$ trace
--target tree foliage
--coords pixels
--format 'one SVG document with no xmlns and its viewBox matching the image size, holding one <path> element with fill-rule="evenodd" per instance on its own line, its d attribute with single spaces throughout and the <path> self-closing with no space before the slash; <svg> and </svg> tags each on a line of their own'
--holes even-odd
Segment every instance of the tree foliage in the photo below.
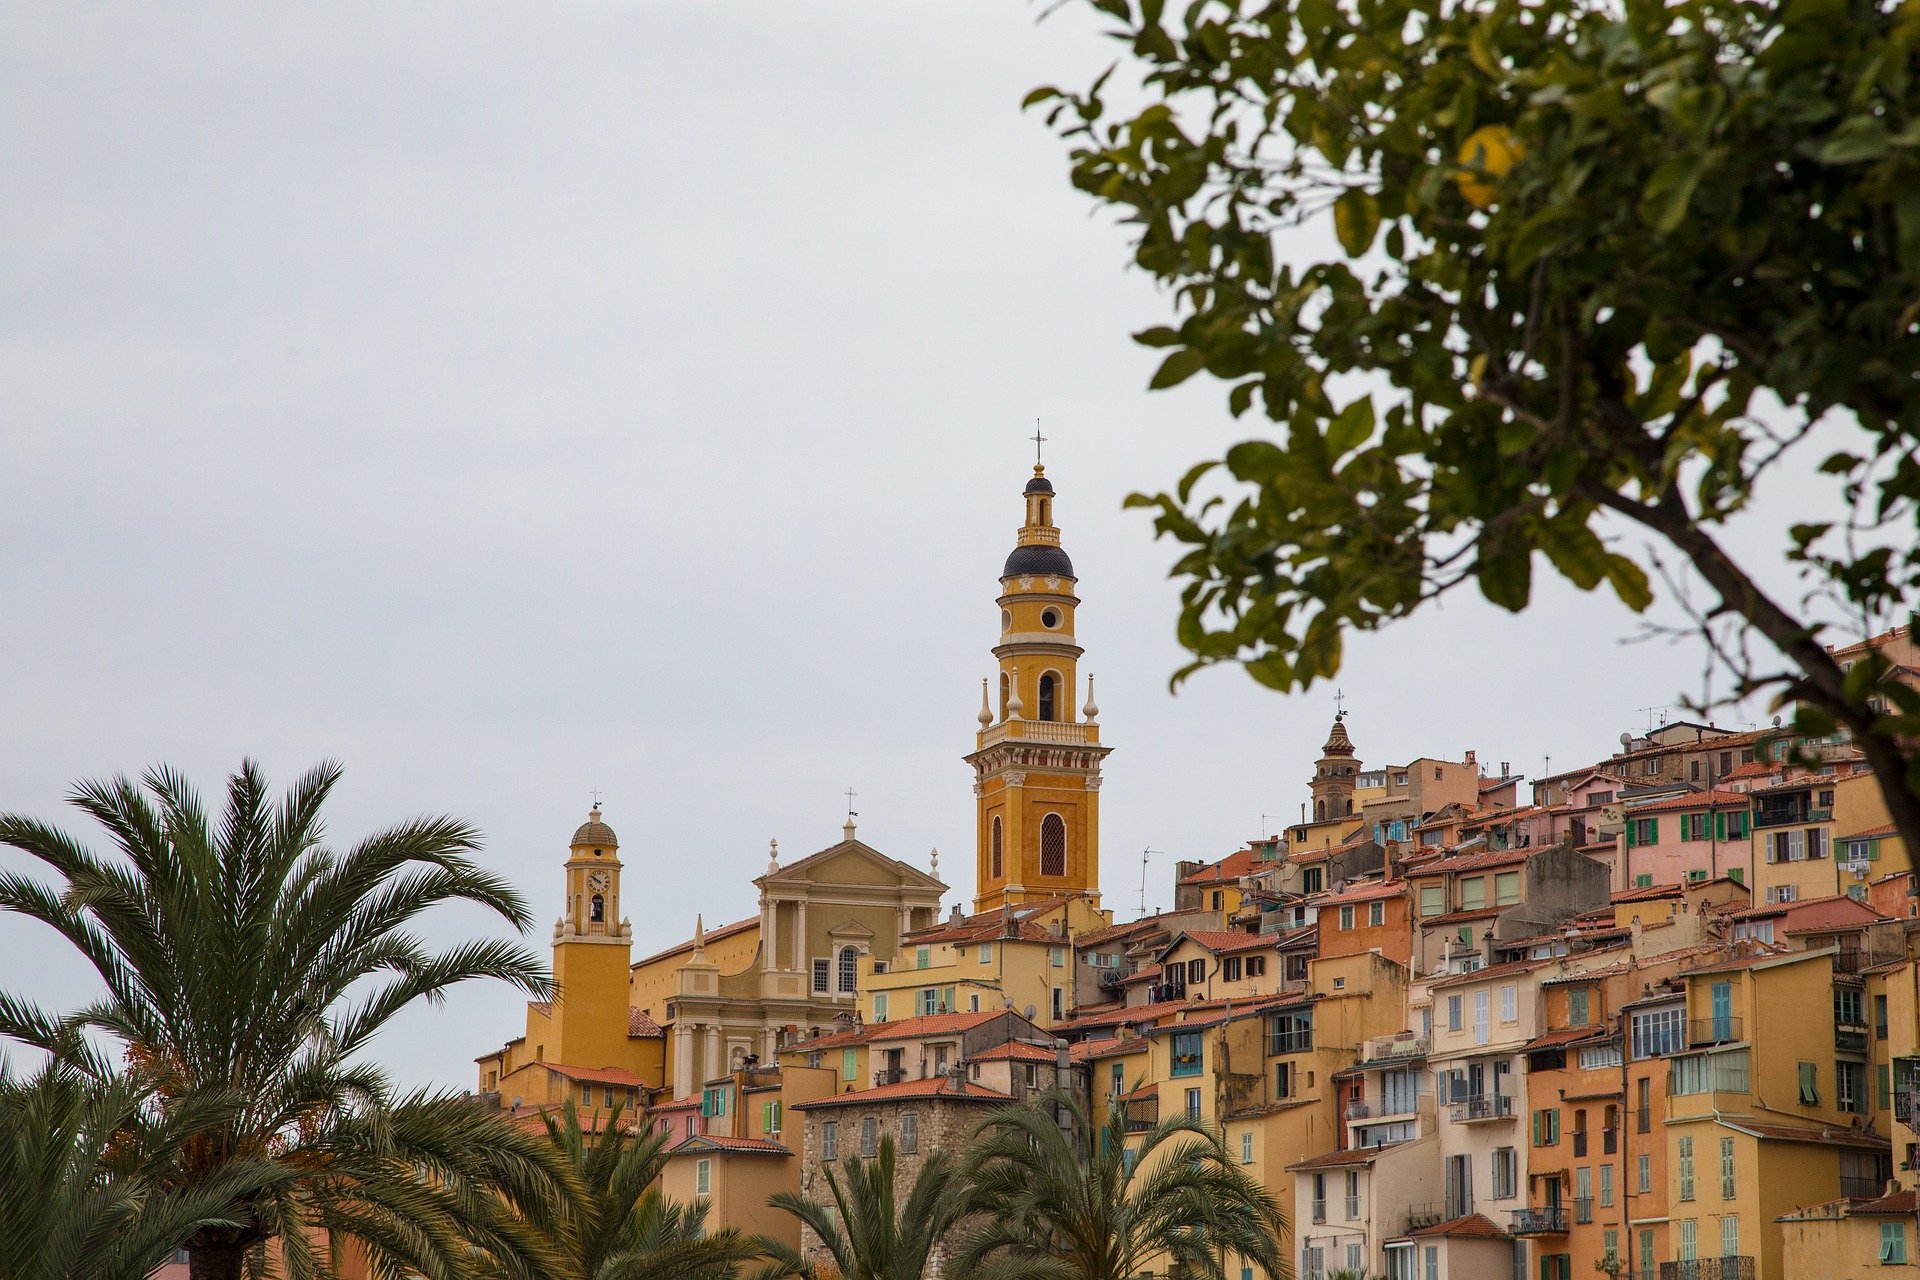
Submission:
<svg viewBox="0 0 1920 1280">
<path fill-rule="evenodd" d="M 291 1280 L 329 1275 L 336 1251 L 354 1241 L 382 1277 L 409 1272 L 440 1280 L 463 1274 L 476 1247 L 526 1276 L 547 1268 L 536 1217 L 567 1173 L 546 1140 L 454 1096 L 394 1095 L 381 1072 L 356 1057 L 396 1012 L 470 977 L 502 978 L 534 994 L 550 990 L 541 965 L 518 944 L 483 940 L 433 954 L 411 932 L 422 913 L 443 902 L 472 902 L 523 928 L 528 914 L 514 891 L 465 856 L 477 845 L 473 829 L 448 818 L 414 818 L 338 853 L 325 846 L 321 810 L 340 773 L 332 764 L 310 771 L 276 804 L 251 760 L 229 779 L 224 812 L 210 818 L 187 779 L 166 768 L 148 772 L 143 788 L 124 778 L 77 786 L 73 802 L 109 832 L 119 856 L 103 858 L 57 828 L 24 816 L 0 815 L 0 842 L 27 853 L 60 878 L 52 885 L 15 873 L 0 873 L 0 908 L 47 923 L 87 959 L 106 992 L 75 1012 L 55 1015 L 13 995 L 0 995 L 0 1033 L 43 1049 L 102 1083 L 104 1062 L 80 1046 L 83 1033 L 103 1033 L 117 1041 L 173 1140 L 150 1151 L 144 1184 L 186 1196 L 233 1185 L 232 1170 L 268 1168 L 186 1239 L 194 1280 L 227 1280 L 265 1264 L 267 1242 L 278 1240 L 280 1263 Z"/>
<path fill-rule="evenodd" d="M 760 1274 L 766 1280 L 780 1275 L 825 1280 L 922 1280 L 934 1255 L 967 1210 L 965 1184 L 950 1154 L 940 1149 L 925 1156 L 903 1203 L 895 1194 L 897 1151 L 891 1134 L 880 1138 L 875 1159 L 864 1159 L 852 1153 L 843 1158 L 839 1174 L 823 1168 L 832 1203 L 822 1205 L 790 1192 L 775 1193 L 768 1203 L 792 1215 L 817 1237 L 831 1260 L 830 1269 L 815 1269 L 800 1253 L 769 1241 L 766 1250 L 775 1261 Z"/>
<path fill-rule="evenodd" d="M 1131 1280 L 1149 1271 L 1211 1280 L 1221 1280 L 1244 1259 L 1276 1279 L 1287 1275 L 1287 1220 L 1264 1189 L 1232 1162 L 1217 1131 L 1183 1115 L 1169 1116 L 1143 1134 L 1128 1134 L 1124 1108 L 1114 1107 L 1103 1130 L 1095 1131 L 1079 1102 L 1055 1092 L 1034 1105 L 1006 1107 L 976 1133 L 965 1169 L 979 1223 L 960 1254 L 956 1270 L 974 1280 Z M 1074 1134 L 1095 1139 L 1092 1153 L 1082 1154 Z M 1072 1124 L 1071 1134 L 1055 1119 L 1052 1109 L 1060 1108 Z"/>
<path fill-rule="evenodd" d="M 1467 582 L 1504 609 L 1525 608 L 1541 561 L 1581 590 L 1608 589 L 1633 611 L 1646 610 L 1672 555 L 1714 596 L 1687 611 L 1745 696 L 1764 690 L 1800 706 L 1801 734 L 1846 730 L 1865 752 L 1910 843 L 1920 843 L 1920 767 L 1900 746 L 1920 729 L 1920 701 L 1871 659 L 1844 673 L 1822 647 L 1829 626 L 1860 636 L 1887 622 L 1908 623 L 1920 582 L 1920 458 L 1920 94 L 1914 76 L 1920 9 L 1867 0 L 1193 0 L 1090 0 L 1129 49 L 1125 75 L 1082 91 L 1035 90 L 1071 142 L 1073 183 L 1132 223 L 1136 263 L 1169 287 L 1175 322 L 1136 336 L 1167 353 L 1151 385 L 1169 387 L 1204 372 L 1226 383 L 1230 412 L 1262 411 L 1277 429 L 1195 469 L 1169 493 L 1132 499 L 1157 511 L 1158 529 L 1184 546 L 1180 638 L 1200 664 L 1238 661 L 1267 686 L 1299 689 L 1338 670 L 1345 633 L 1378 628 Z M 1748 506 L 1758 481 L 1815 428 L 1825 445 L 1808 505 L 1845 513 L 1784 531 L 1807 596 L 1777 599 L 1728 548 L 1724 524 Z M 1329 224 L 1339 250 L 1314 256 L 1311 229 Z M 1756 634 L 1786 661 L 1753 657 Z M 1223 464 L 1232 503 L 1214 491 Z"/>
</svg>

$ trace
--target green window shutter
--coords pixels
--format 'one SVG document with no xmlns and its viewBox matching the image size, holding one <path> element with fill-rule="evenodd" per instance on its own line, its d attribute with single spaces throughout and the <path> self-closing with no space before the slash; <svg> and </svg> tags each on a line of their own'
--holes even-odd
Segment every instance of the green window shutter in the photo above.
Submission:
<svg viewBox="0 0 1920 1280">
<path fill-rule="evenodd" d="M 1636 836 L 1639 820 L 1630 818 L 1625 825 L 1625 844 L 1627 848 L 1634 848 L 1638 843 Z"/>
<path fill-rule="evenodd" d="M 941 1001 L 949 1012 L 956 1012 L 955 987 L 942 987 Z"/>
<path fill-rule="evenodd" d="M 1723 841 L 1727 839 L 1727 814 L 1721 810 L 1714 813 L 1714 824 L 1716 839 Z"/>
<path fill-rule="evenodd" d="M 1652 818 L 1647 820 L 1648 824 L 1648 834 L 1647 843 L 1653 844 L 1659 842 L 1658 827 L 1658 818 Z"/>
<path fill-rule="evenodd" d="M 1532 1116 L 1532 1145 L 1538 1147 L 1542 1145 L 1542 1122 L 1543 1112 L 1536 1110 Z"/>
<path fill-rule="evenodd" d="M 1817 1064 L 1810 1062 L 1799 1062 L 1798 1067 L 1798 1074 L 1800 1101 L 1803 1105 L 1817 1105 L 1819 1101 L 1817 1081 Z"/>
<path fill-rule="evenodd" d="M 1653 881 L 1653 877 L 1651 873 L 1644 873 L 1635 875 L 1635 888 L 1645 888 L 1652 887 Z"/>
<path fill-rule="evenodd" d="M 1549 1145 L 1554 1145 L 1559 1142 L 1560 1134 L 1560 1112 L 1556 1107 L 1548 1111 Z"/>
</svg>

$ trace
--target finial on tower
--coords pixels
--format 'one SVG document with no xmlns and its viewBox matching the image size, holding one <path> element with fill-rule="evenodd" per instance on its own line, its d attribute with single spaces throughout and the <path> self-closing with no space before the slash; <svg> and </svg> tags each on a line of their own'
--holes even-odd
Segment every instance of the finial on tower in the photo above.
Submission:
<svg viewBox="0 0 1920 1280">
<path fill-rule="evenodd" d="M 1019 668 L 1012 665 L 1009 669 L 1009 699 L 1007 707 L 1007 714 L 1009 719 L 1020 719 L 1024 710 L 1024 704 L 1020 697 L 1019 688 Z"/>
<path fill-rule="evenodd" d="M 1084 721 L 1089 724 L 1097 723 L 1099 709 L 1094 694 L 1094 676 L 1089 672 L 1087 687 L 1087 696 L 1082 709 Z"/>
<path fill-rule="evenodd" d="M 843 826 L 844 839 L 848 841 L 854 840 L 856 827 L 855 819 L 859 816 L 853 805 L 857 793 L 851 786 L 845 793 L 847 800 L 847 813 L 846 820 Z"/>
<path fill-rule="evenodd" d="M 696 960 L 704 960 L 704 950 L 705 942 L 703 914 L 696 914 L 696 929 L 693 942 L 694 956 Z"/>
<path fill-rule="evenodd" d="M 977 719 L 983 729 L 991 725 L 993 718 L 990 702 L 989 691 L 989 678 L 982 677 L 982 700 Z"/>
<path fill-rule="evenodd" d="M 779 869 L 778 860 L 778 844 L 777 839 L 770 839 L 769 846 L 769 861 L 766 873 L 770 875 L 777 873 Z"/>
<path fill-rule="evenodd" d="M 938 875 L 939 851 L 936 846 L 931 850 L 930 857 L 930 874 L 937 879 Z"/>
</svg>

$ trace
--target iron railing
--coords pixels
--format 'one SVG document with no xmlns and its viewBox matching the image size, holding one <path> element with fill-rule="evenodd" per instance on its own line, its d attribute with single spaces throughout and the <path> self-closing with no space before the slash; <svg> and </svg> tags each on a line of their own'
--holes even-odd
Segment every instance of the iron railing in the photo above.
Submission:
<svg viewBox="0 0 1920 1280">
<path fill-rule="evenodd" d="M 1689 1020 L 1689 1045 L 1695 1047 L 1739 1042 L 1743 1039 L 1741 1018 L 1732 1016 Z"/>
<path fill-rule="evenodd" d="M 1659 1268 L 1659 1280 L 1753 1280 L 1755 1273 L 1755 1261 L 1751 1256 L 1731 1255 L 1727 1256 L 1686 1261 L 1662 1262 Z"/>
<path fill-rule="evenodd" d="M 1566 1234 L 1568 1230 L 1565 1206 L 1550 1205 L 1511 1210 L 1510 1234 L 1517 1235 Z"/>
</svg>

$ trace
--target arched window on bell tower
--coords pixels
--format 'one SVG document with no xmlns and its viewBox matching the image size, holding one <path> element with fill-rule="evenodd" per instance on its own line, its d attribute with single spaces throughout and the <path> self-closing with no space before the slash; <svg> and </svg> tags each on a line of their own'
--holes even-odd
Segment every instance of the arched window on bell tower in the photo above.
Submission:
<svg viewBox="0 0 1920 1280">
<path fill-rule="evenodd" d="M 991 818 L 990 837 L 990 847 L 991 877 L 998 879 L 1004 875 L 1003 856 L 1003 830 L 1001 817 L 997 814 Z"/>
<path fill-rule="evenodd" d="M 1000 677 L 1000 694 L 999 717 L 1002 722 L 1008 718 L 1011 693 L 1011 686 L 1008 674 L 1003 672 Z"/>
<path fill-rule="evenodd" d="M 1316 820 L 1325 820 L 1327 816 L 1325 799 L 1323 799 L 1315 801 Z"/>
<path fill-rule="evenodd" d="M 1052 671 L 1042 674 L 1039 683 L 1038 700 L 1039 708 L 1038 719 L 1049 722 L 1056 720 L 1058 681 Z"/>
<path fill-rule="evenodd" d="M 1059 877 L 1066 875 L 1066 823 L 1058 813 L 1049 813 L 1042 820 L 1040 834 L 1040 875 Z"/>
<path fill-rule="evenodd" d="M 593 894 L 590 900 L 590 923 L 604 923 L 605 917 L 605 904 L 604 897 L 599 894 Z"/>
</svg>

